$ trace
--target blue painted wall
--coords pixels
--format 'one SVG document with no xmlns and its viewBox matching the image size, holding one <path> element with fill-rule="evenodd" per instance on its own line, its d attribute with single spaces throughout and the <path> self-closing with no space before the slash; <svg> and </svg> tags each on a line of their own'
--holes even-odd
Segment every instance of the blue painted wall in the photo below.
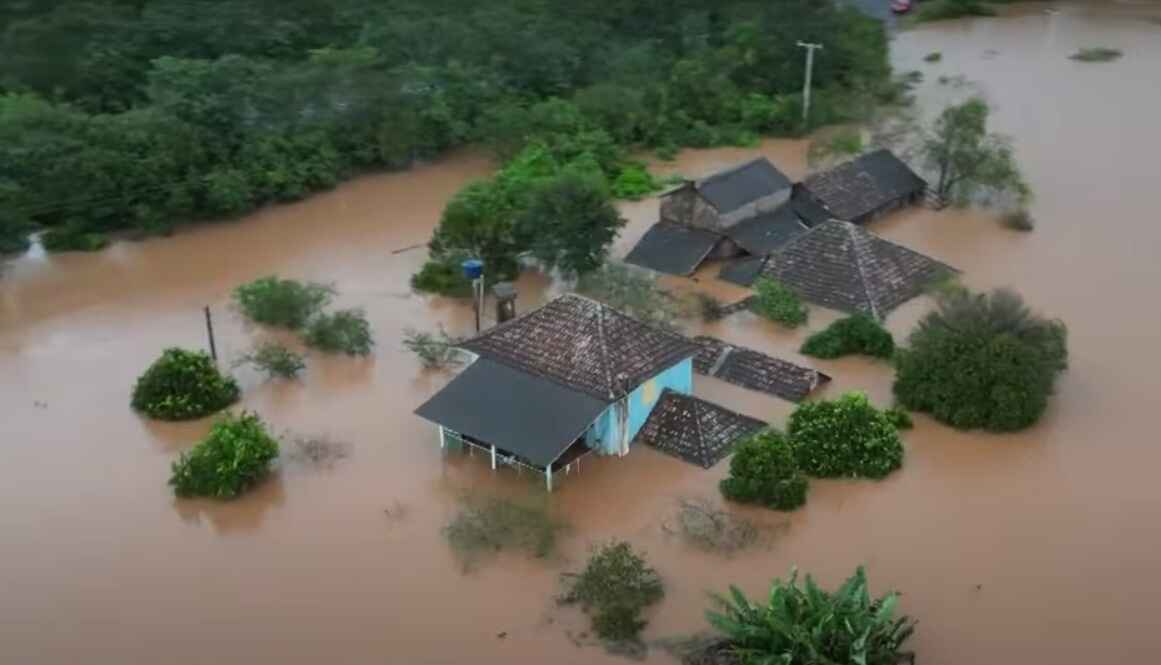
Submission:
<svg viewBox="0 0 1161 665">
<path fill-rule="evenodd" d="M 685 394 L 692 394 L 692 359 L 686 359 L 643 383 L 627 396 L 604 411 L 586 434 L 586 443 L 600 454 L 623 455 L 628 452 L 630 443 L 647 419 L 663 390 L 667 388 Z"/>
</svg>

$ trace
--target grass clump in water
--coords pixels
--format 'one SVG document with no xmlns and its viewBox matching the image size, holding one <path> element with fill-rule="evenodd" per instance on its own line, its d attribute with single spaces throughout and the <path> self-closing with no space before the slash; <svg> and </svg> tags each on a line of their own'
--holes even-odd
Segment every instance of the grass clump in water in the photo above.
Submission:
<svg viewBox="0 0 1161 665">
<path fill-rule="evenodd" d="M 593 629 L 601 639 L 616 641 L 635 641 L 647 622 L 640 617 L 643 610 L 661 600 L 664 595 L 664 588 L 658 573 L 625 541 L 614 541 L 596 548 L 581 574 L 573 576 L 572 582 L 562 598 L 562 602 L 579 604 L 591 617 Z"/>
<path fill-rule="evenodd" d="M 320 314 L 311 321 L 305 335 L 305 341 L 310 346 L 326 352 L 341 352 L 351 356 L 366 356 L 370 354 L 374 343 L 369 324 L 363 311 L 359 309 L 347 309 L 328 314 Z"/>
<path fill-rule="evenodd" d="M 967 17 L 982 17 L 995 16 L 996 12 L 989 4 L 978 0 L 932 0 L 921 3 L 911 20 L 915 22 L 926 22 L 953 19 Z"/>
<path fill-rule="evenodd" d="M 757 544 L 762 536 L 761 530 L 751 521 L 716 507 L 708 500 L 703 498 L 691 499 L 679 499 L 679 508 L 672 521 L 662 526 L 666 532 L 679 535 L 686 543 L 702 551 L 729 555 Z"/>
<path fill-rule="evenodd" d="M 506 550 L 520 550 L 536 558 L 546 558 L 554 554 L 557 536 L 567 526 L 552 517 L 545 506 L 527 504 L 504 498 L 467 497 L 462 502 L 461 510 L 443 529 L 444 536 L 467 570 L 474 566 L 486 555 Z"/>
<path fill-rule="evenodd" d="M 1122 50 L 1103 47 L 1096 47 L 1094 48 L 1081 48 L 1075 53 L 1069 56 L 1072 60 L 1083 62 L 1107 62 L 1119 59 L 1123 56 Z"/>
<path fill-rule="evenodd" d="M 259 344 L 249 353 L 242 356 L 235 362 L 235 366 L 248 364 L 263 372 L 270 378 L 294 379 L 306 368 L 304 355 L 295 352 L 276 342 L 268 341 Z"/>
<path fill-rule="evenodd" d="M 942 52 L 936 51 L 928 54 L 923 58 L 924 62 L 933 63 L 940 62 L 942 59 Z"/>
</svg>

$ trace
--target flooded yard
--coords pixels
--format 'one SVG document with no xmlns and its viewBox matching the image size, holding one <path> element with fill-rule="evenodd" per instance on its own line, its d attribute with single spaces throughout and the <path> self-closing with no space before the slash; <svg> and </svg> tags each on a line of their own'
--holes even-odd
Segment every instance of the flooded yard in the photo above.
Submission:
<svg viewBox="0 0 1161 665">
<path fill-rule="evenodd" d="M 724 558 L 687 547 L 662 529 L 683 497 L 714 498 L 727 462 L 705 471 L 640 446 L 623 459 L 589 459 L 548 498 L 531 476 L 489 469 L 486 459 L 441 455 L 434 427 L 411 414 L 449 375 L 424 371 L 399 342 L 406 327 L 470 332 L 471 314 L 461 303 L 411 294 L 407 279 L 426 258 L 423 248 L 396 252 L 427 241 L 445 202 L 462 184 L 492 168 L 483 155 L 463 152 L 405 173 L 368 176 L 298 204 L 90 255 L 29 256 L 9 261 L 0 277 L 0 599 L 0 659 L 7 663 L 535 663 L 624 663 L 582 636 L 589 624 L 575 609 L 556 607 L 559 573 L 579 568 L 592 544 L 618 536 L 638 545 L 666 580 L 666 599 L 650 613 L 646 641 L 703 630 L 707 595 L 735 583 L 754 594 L 795 565 L 833 585 L 865 563 L 874 590 L 901 589 L 903 610 L 920 621 L 913 645 L 921 663 L 1143 664 L 1161 659 L 1151 615 L 1161 601 L 1154 563 L 1161 543 L 1156 404 L 1161 385 L 1157 188 L 1161 91 L 1161 4 L 1139 2 L 1031 3 L 1003 18 L 936 24 L 898 33 L 893 45 L 896 68 L 926 73 L 917 98 L 927 111 L 966 91 L 937 78 L 961 75 L 994 105 L 993 129 L 1010 134 L 1035 194 L 1036 231 L 1017 234 L 980 211 L 914 209 L 875 223 L 871 230 L 958 267 L 972 288 L 1014 286 L 1038 309 L 1069 324 L 1070 366 L 1044 420 L 1028 431 L 1007 436 L 958 432 L 917 415 L 903 469 L 882 482 L 814 481 L 807 506 L 789 516 L 738 509 L 764 525 L 786 524 L 772 545 Z M 283 458 L 273 478 L 236 503 L 175 500 L 166 484 L 170 462 L 208 430 L 209 420 L 168 425 L 138 418 L 127 406 L 134 378 L 167 346 L 204 347 L 203 305 L 214 308 L 219 354 L 232 359 L 264 334 L 229 309 L 229 293 L 237 284 L 269 273 L 335 283 L 343 306 L 365 306 L 379 346 L 368 361 L 311 354 L 302 382 L 267 382 L 251 370 L 238 370 L 244 401 L 287 437 L 321 434 L 350 444 L 350 454 L 326 469 Z M 505 554 L 465 575 L 440 534 L 465 492 L 539 496 L 570 524 L 557 557 L 543 562 Z M 806 361 L 796 351 L 807 331 L 787 333 L 744 313 L 719 323 L 686 328 L 820 368 L 834 378 L 825 395 L 862 388 L 883 406 L 891 402 L 890 367 L 866 360 Z M 659 168 L 696 176 L 762 153 L 796 179 L 806 174 L 806 141 L 767 141 L 759 148 L 688 151 Z M 782 424 L 792 404 L 698 375 L 695 394 L 756 417 Z M 613 249 L 622 256 L 655 220 L 657 200 L 622 205 L 630 224 Z M 711 265 L 694 282 L 667 278 L 667 284 L 736 298 L 745 291 L 717 281 Z M 556 285 L 530 273 L 519 282 L 521 312 L 536 306 Z M 1067 55 L 1092 45 L 1120 48 L 1125 57 L 1104 65 L 1074 62 Z M 899 338 L 931 304 L 920 298 L 892 314 L 887 323 Z M 808 328 L 815 331 L 838 315 L 814 308 Z M 648 662 L 672 662 L 654 648 Z M 939 63 L 922 62 L 931 51 L 943 52 Z"/>
</svg>

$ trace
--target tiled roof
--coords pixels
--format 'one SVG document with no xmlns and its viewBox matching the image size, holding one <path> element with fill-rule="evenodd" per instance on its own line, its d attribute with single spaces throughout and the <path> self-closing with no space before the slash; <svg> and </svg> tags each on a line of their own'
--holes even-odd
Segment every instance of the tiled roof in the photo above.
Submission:
<svg viewBox="0 0 1161 665">
<path fill-rule="evenodd" d="M 708 469 L 727 456 L 738 441 L 766 427 L 762 421 L 739 414 L 707 401 L 666 389 L 662 394 L 633 442 L 652 446 L 665 453 Z"/>
<path fill-rule="evenodd" d="M 745 251 L 756 256 L 763 256 L 775 250 L 793 238 L 806 231 L 807 227 L 801 221 L 790 203 L 786 203 L 775 210 L 738 223 L 726 231 L 727 236 Z"/>
<path fill-rule="evenodd" d="M 894 200 L 908 196 L 924 189 L 927 184 L 903 162 L 887 149 L 880 149 L 810 176 L 802 183 L 802 187 L 821 203 L 836 219 L 855 220 Z"/>
<path fill-rule="evenodd" d="M 779 281 L 804 299 L 823 306 L 850 313 L 863 312 L 880 319 L 901 304 L 920 294 L 930 283 L 955 270 L 949 266 L 929 257 L 879 237 L 852 223 L 835 220 L 830 220 L 793 239 L 769 257 L 762 269 L 762 275 Z"/>
<path fill-rule="evenodd" d="M 695 187 L 702 197 L 709 201 L 720 214 L 728 213 L 756 200 L 767 196 L 792 186 L 791 180 L 765 158 L 758 158 L 730 168 L 693 182 Z"/>
<path fill-rule="evenodd" d="M 802 400 L 813 390 L 831 380 L 829 376 L 816 370 L 791 363 L 745 347 L 732 345 L 722 340 L 706 336 L 700 336 L 693 339 L 702 348 L 694 360 L 694 368 L 697 373 L 715 377 L 742 387 L 770 394 L 795 402 Z"/>
<path fill-rule="evenodd" d="M 573 293 L 554 299 L 542 307 L 493 328 L 461 344 L 462 348 L 530 374 L 543 377 L 611 403 L 625 396 L 643 382 L 697 352 L 697 346 L 683 336 L 649 326 L 597 301 Z"/>
<path fill-rule="evenodd" d="M 665 221 L 661 221 L 653 225 L 625 258 L 625 262 L 637 265 L 668 274 L 683 275 L 690 275 L 722 239 L 719 235 L 710 231 Z"/>
</svg>

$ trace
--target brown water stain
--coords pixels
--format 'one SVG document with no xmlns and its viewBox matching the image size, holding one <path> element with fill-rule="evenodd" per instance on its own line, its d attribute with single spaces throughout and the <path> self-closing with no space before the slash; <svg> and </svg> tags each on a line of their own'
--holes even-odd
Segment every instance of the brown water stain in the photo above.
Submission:
<svg viewBox="0 0 1161 665">
<path fill-rule="evenodd" d="M 959 433 L 920 417 L 907 439 L 906 467 L 882 483 L 819 482 L 774 546 L 723 559 L 675 543 L 660 528 L 680 496 L 714 496 L 726 463 L 706 472 L 643 448 L 622 459 L 587 460 L 548 500 L 573 525 L 556 559 L 541 562 L 505 555 L 465 577 L 439 534 L 463 493 L 474 490 L 537 496 L 539 483 L 508 471 L 492 474 L 481 459 L 441 458 L 432 428 L 409 413 L 447 380 L 446 374 L 423 372 L 398 342 L 406 326 L 468 331 L 469 313 L 457 303 L 410 294 L 406 279 L 424 259 L 424 251 L 391 252 L 426 240 L 446 199 L 463 183 L 488 171 L 488 160 L 466 152 L 408 173 L 367 177 L 305 202 L 100 253 L 15 260 L 0 281 L 0 439 L 5 457 L 0 470 L 0 654 L 10 663 L 261 662 L 301 663 L 622 662 L 594 647 L 579 649 L 568 638 L 587 629 L 577 612 L 555 607 L 559 572 L 580 566 L 591 543 L 614 537 L 633 539 L 667 579 L 667 598 L 651 615 L 648 639 L 701 629 L 707 593 L 736 582 L 754 594 L 795 564 L 832 584 L 864 562 L 877 589 L 903 589 L 905 610 L 921 620 L 915 644 L 922 662 L 971 665 L 987 662 L 1072 664 L 1156 662 L 1161 654 L 1148 619 L 1161 599 L 1153 565 L 1161 534 L 1154 526 L 1161 502 L 1154 471 L 1161 463 L 1152 411 L 1161 387 L 1157 353 L 1161 228 L 1155 221 L 1161 46 L 1152 3 L 1036 3 L 1007 18 L 935 25 L 899 34 L 893 45 L 898 67 L 929 71 L 919 100 L 934 107 L 949 94 L 936 75 L 964 74 L 998 106 L 995 127 L 1012 135 L 1035 191 L 1036 232 L 1021 236 L 977 212 L 913 210 L 876 224 L 875 231 L 957 265 L 973 287 L 1017 286 L 1032 304 L 1068 322 L 1073 362 L 1045 419 L 1028 432 L 1007 436 Z M 236 503 L 175 502 L 165 485 L 171 459 L 205 432 L 209 423 L 159 424 L 140 420 L 126 406 L 134 377 L 167 345 L 202 346 L 201 305 L 214 306 L 221 354 L 232 359 L 265 333 L 245 325 L 228 308 L 228 292 L 239 282 L 269 273 L 335 282 L 345 305 L 365 306 L 380 343 L 371 360 L 347 360 L 312 354 L 301 384 L 270 382 L 241 370 L 245 407 L 257 410 L 279 431 L 321 433 L 352 444 L 351 455 L 323 472 L 287 464 L 252 494 Z M 746 313 L 698 330 L 793 359 L 806 330 L 787 333 Z M 836 379 L 826 393 L 865 388 L 877 403 L 890 403 L 890 370 L 870 360 L 816 362 Z M 792 405 L 699 376 L 697 394 L 781 424 Z M 688 151 L 664 168 L 695 176 L 755 154 L 755 150 Z M 795 177 L 804 174 L 806 142 L 768 141 L 759 148 Z M 655 199 L 623 206 L 631 224 L 615 247 L 623 254 L 655 219 Z M 1083 65 L 1066 59 L 1078 46 L 1121 47 L 1126 57 L 1108 65 Z M 527 310 L 557 286 L 533 273 L 522 278 L 520 307 Z M 889 326 L 903 335 L 930 305 L 921 298 L 891 315 Z M 730 298 L 743 294 L 703 271 L 697 281 L 665 280 Z M 818 329 L 836 315 L 815 309 L 808 329 Z M 772 525 L 782 518 L 739 507 L 741 513 Z M 945 54 L 937 66 L 920 62 L 933 49 Z M 407 510 L 398 519 L 383 512 L 401 504 Z"/>
</svg>

